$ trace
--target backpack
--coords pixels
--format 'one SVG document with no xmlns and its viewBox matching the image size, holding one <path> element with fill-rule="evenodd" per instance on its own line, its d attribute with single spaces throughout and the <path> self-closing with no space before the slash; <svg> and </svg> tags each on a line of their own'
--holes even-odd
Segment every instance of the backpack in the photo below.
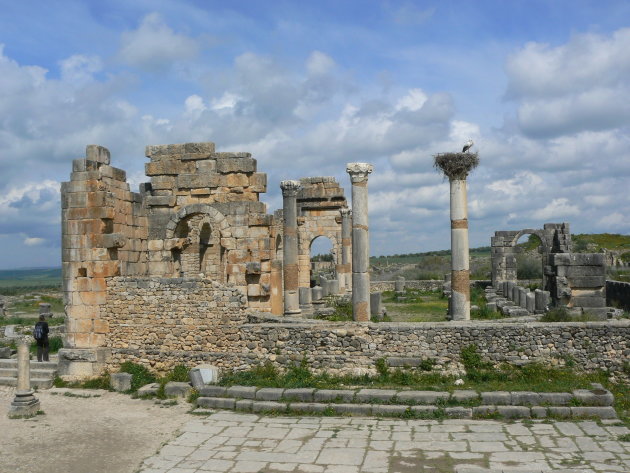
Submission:
<svg viewBox="0 0 630 473">
<path fill-rule="evenodd" d="M 37 323 L 35 326 L 33 333 L 35 340 L 42 340 L 44 337 L 44 329 L 43 324 Z"/>
</svg>

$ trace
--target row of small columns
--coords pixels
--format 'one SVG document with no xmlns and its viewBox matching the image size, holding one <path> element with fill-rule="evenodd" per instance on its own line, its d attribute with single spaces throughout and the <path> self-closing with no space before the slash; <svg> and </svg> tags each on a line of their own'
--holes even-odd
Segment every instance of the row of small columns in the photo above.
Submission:
<svg viewBox="0 0 630 473">
<path fill-rule="evenodd" d="M 370 321 L 369 237 L 368 214 L 368 176 L 373 170 L 373 165 L 366 163 L 348 163 L 346 169 L 352 182 L 352 210 L 341 209 L 342 223 L 342 270 L 340 283 L 346 288 L 350 287 L 349 267 L 352 266 L 352 288 L 353 318 L 357 321 Z M 298 236 L 297 213 L 297 194 L 300 188 L 300 182 L 295 180 L 284 180 L 280 185 L 283 196 L 283 251 L 284 315 L 296 315 L 301 313 L 299 305 L 298 270 Z"/>
</svg>

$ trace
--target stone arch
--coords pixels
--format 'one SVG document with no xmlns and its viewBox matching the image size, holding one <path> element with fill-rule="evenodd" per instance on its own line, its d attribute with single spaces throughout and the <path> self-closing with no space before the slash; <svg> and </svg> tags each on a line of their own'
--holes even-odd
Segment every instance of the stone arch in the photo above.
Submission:
<svg viewBox="0 0 630 473">
<path fill-rule="evenodd" d="M 221 243 L 223 239 L 231 236 L 226 218 L 217 210 L 206 204 L 193 204 L 180 209 L 169 221 L 166 226 L 166 233 L 167 239 L 172 239 L 171 254 L 174 270 L 184 277 L 195 277 L 200 274 L 220 282 L 225 283 L 226 249 Z"/>
<path fill-rule="evenodd" d="M 533 229 L 529 228 L 516 231 L 496 231 L 491 240 L 492 282 L 494 287 L 505 281 L 517 282 L 516 244 L 523 235 L 532 234 L 537 235 L 541 242 L 541 257 L 543 269 L 543 288 L 548 289 L 549 265 L 549 255 L 553 253 L 561 253 L 570 252 L 571 246 L 571 238 L 568 223 L 546 223 L 542 229 Z"/>
</svg>

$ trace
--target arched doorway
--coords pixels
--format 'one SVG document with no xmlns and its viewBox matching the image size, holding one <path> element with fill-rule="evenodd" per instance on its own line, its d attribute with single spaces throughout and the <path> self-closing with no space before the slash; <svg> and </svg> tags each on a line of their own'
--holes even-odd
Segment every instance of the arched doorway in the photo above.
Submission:
<svg viewBox="0 0 630 473">
<path fill-rule="evenodd" d="M 544 268 L 543 255 L 543 243 L 540 237 L 534 233 L 522 233 L 515 241 L 516 276 L 518 281 L 526 280 L 531 281 L 541 281 L 536 287 L 542 287 L 543 272 Z"/>
<path fill-rule="evenodd" d="M 319 281 L 319 277 L 323 275 L 329 279 L 336 277 L 335 266 L 337 259 L 336 250 L 333 241 L 329 238 L 325 236 L 316 236 L 310 243 L 310 251 L 309 255 L 310 263 L 310 284 L 312 288 Z"/>
</svg>

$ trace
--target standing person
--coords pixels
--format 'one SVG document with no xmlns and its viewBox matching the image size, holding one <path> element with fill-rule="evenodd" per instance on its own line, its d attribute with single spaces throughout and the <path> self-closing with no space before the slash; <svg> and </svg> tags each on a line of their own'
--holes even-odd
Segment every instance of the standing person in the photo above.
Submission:
<svg viewBox="0 0 630 473">
<path fill-rule="evenodd" d="M 35 339 L 37 344 L 37 358 L 38 362 L 49 361 L 49 341 L 48 336 L 49 332 L 49 328 L 48 324 L 45 320 L 45 317 L 42 313 L 39 317 L 39 320 L 36 324 L 33 333 Z"/>
</svg>

